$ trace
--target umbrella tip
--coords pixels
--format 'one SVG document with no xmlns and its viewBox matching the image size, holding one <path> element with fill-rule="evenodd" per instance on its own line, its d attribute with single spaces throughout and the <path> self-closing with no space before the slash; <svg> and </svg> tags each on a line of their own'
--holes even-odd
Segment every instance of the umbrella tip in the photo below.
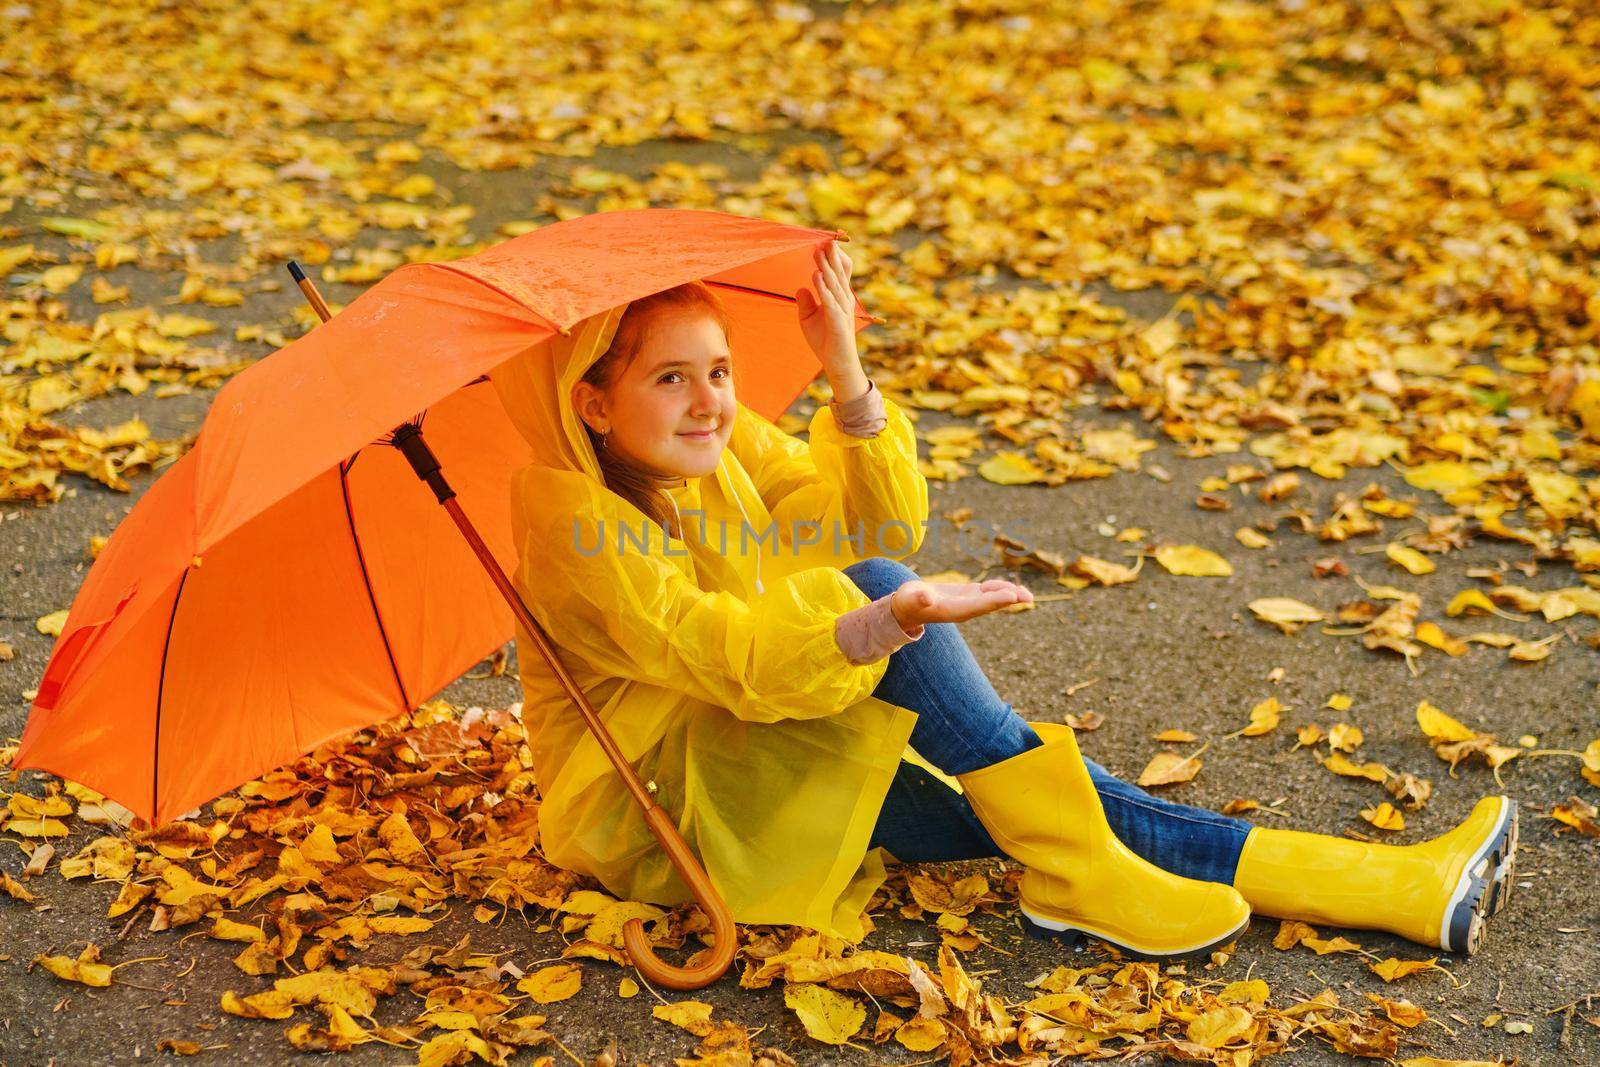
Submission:
<svg viewBox="0 0 1600 1067">
<path fill-rule="evenodd" d="M 298 284 L 304 281 L 306 277 L 305 273 L 298 263 L 293 260 L 289 260 L 287 264 L 288 270 L 294 281 Z"/>
</svg>

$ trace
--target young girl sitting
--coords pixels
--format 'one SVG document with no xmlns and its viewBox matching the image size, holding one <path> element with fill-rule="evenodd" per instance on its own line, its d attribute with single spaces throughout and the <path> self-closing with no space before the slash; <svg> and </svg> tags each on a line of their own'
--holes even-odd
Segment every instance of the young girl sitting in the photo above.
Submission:
<svg viewBox="0 0 1600 1067">
<path fill-rule="evenodd" d="M 862 909 L 885 875 L 883 863 L 1007 856 L 1024 865 L 1019 907 L 1035 932 L 1092 936 L 1142 958 L 1203 952 L 1240 934 L 1252 909 L 1267 915 L 1385 931 L 1447 950 L 1472 954 L 1510 889 L 1518 816 L 1510 798 L 1486 797 L 1459 827 L 1427 843 L 1400 847 L 1273 829 L 1151 797 L 1082 757 L 1070 727 L 1025 721 L 994 692 L 955 624 L 1032 598 L 1027 588 L 1005 581 L 927 583 L 899 561 L 919 548 L 929 507 L 911 423 L 863 374 L 855 343 L 849 260 L 835 243 L 818 254 L 815 288 L 796 297 L 801 328 L 827 375 L 835 399 L 815 413 L 804 444 L 736 401 L 729 319 L 711 288 L 695 282 L 596 315 L 491 374 L 506 409 L 535 452 L 513 482 L 518 589 L 629 760 L 677 824 L 740 923 L 798 924 L 856 942 L 864 933 Z M 618 897 L 674 905 L 691 899 L 632 799 L 524 632 L 518 635 L 524 708 L 541 795 L 540 836 L 549 861 L 593 876 Z M 940 776 L 902 758 L 908 746 Z"/>
</svg>

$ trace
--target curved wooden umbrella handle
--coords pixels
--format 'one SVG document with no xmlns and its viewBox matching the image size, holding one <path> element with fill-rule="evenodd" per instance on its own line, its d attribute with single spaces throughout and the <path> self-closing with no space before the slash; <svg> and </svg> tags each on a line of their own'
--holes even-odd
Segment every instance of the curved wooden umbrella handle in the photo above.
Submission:
<svg viewBox="0 0 1600 1067">
<path fill-rule="evenodd" d="M 643 921 L 636 918 L 624 924 L 622 935 L 625 948 L 635 967 L 651 982 L 676 990 L 691 990 L 701 988 L 723 975 L 732 963 L 737 947 L 736 927 L 730 912 L 663 808 L 653 803 L 643 814 L 654 835 L 712 923 L 713 946 L 707 958 L 697 966 L 688 968 L 674 966 L 657 958 L 645 934 Z"/>
</svg>

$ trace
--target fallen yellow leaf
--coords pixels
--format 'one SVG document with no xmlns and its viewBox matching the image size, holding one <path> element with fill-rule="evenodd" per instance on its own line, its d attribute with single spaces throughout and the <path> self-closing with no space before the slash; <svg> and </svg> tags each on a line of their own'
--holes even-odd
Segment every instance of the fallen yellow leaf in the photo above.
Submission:
<svg viewBox="0 0 1600 1067">
<path fill-rule="evenodd" d="M 1368 963 L 1368 969 L 1388 983 L 1393 982 L 1400 978 L 1430 970 L 1438 969 L 1436 956 L 1423 961 L 1402 961 L 1396 958 L 1387 958 L 1381 961 Z"/>
<path fill-rule="evenodd" d="M 221 1008 L 226 1012 L 246 1018 L 284 1020 L 293 1016 L 295 1001 L 289 993 L 274 989 L 242 998 L 232 991 L 222 993 Z"/>
<path fill-rule="evenodd" d="M 1392 772 L 1384 765 L 1374 762 L 1357 765 L 1353 763 L 1340 753 L 1333 752 L 1322 762 L 1324 767 L 1341 776 L 1362 778 L 1381 783 L 1391 776 Z"/>
<path fill-rule="evenodd" d="M 1231 565 L 1222 557 L 1206 549 L 1191 545 L 1166 546 L 1157 550 L 1155 556 L 1158 562 L 1172 574 L 1184 576 L 1215 577 L 1231 576 L 1233 572 Z"/>
<path fill-rule="evenodd" d="M 1285 710 L 1282 704 L 1274 697 L 1270 697 L 1254 706 L 1250 713 L 1250 723 L 1240 731 L 1245 736 L 1252 737 L 1261 736 L 1276 729 L 1280 721 L 1281 713 Z"/>
<path fill-rule="evenodd" d="M 1467 643 L 1450 635 L 1437 624 L 1431 621 L 1424 621 L 1417 626 L 1414 636 L 1418 641 L 1447 653 L 1452 656 L 1460 656 L 1467 651 Z"/>
<path fill-rule="evenodd" d="M 1285 633 L 1292 635 L 1307 624 L 1323 620 L 1326 616 L 1318 609 L 1289 597 L 1268 597 L 1255 599 L 1248 604 L 1249 609 L 1260 619 L 1276 626 Z"/>
<path fill-rule="evenodd" d="M 1523 662 L 1535 662 L 1542 661 L 1550 655 L 1556 643 L 1560 641 L 1562 634 L 1558 633 L 1537 641 L 1519 641 L 1511 647 L 1508 654 L 1511 659 Z"/>
<path fill-rule="evenodd" d="M 1247 548 L 1256 549 L 1262 549 L 1270 547 L 1273 543 L 1270 539 L 1256 529 L 1249 527 L 1241 527 L 1235 531 L 1235 539 Z"/>
<path fill-rule="evenodd" d="M 1308 723 L 1298 728 L 1296 748 L 1312 746 L 1323 740 L 1326 736 L 1320 727 L 1316 724 Z"/>
<path fill-rule="evenodd" d="M 222 940 L 241 942 L 266 941 L 266 936 L 261 927 L 219 917 L 214 922 L 211 932 L 212 937 Z"/>
<path fill-rule="evenodd" d="M 784 1002 L 799 1018 L 808 1035 L 817 1040 L 829 1045 L 843 1045 L 860 1030 L 866 1019 L 866 1008 L 853 998 L 821 985 L 810 983 L 791 984 L 785 986 Z"/>
<path fill-rule="evenodd" d="M 1131 582 L 1138 578 L 1138 567 L 1132 568 L 1087 555 L 1082 555 L 1069 567 L 1073 572 L 1105 586 L 1109 586 Z"/>
<path fill-rule="evenodd" d="M 1015 485 L 1035 483 L 1045 480 L 1045 472 L 1030 459 L 1018 452 L 999 452 L 979 465 L 979 475 L 993 483 L 1004 485 Z"/>
<path fill-rule="evenodd" d="M 652 1013 L 655 1018 L 668 1022 L 698 1036 L 708 1036 L 716 1027 L 711 1021 L 713 1005 L 703 1002 L 690 1000 L 656 1005 L 652 1008 Z"/>
<path fill-rule="evenodd" d="M 65 264 L 49 268 L 40 274 L 39 283 L 52 294 L 60 294 L 77 282 L 85 271 L 82 264 Z"/>
<path fill-rule="evenodd" d="M 1437 744 L 1441 743 L 1467 741 L 1477 738 L 1478 734 L 1425 700 L 1421 700 L 1416 710 L 1416 717 L 1419 727 L 1432 743 Z"/>
<path fill-rule="evenodd" d="M 83 956 L 98 955 L 87 950 L 77 959 L 65 956 L 36 956 L 34 962 L 59 978 L 93 987 L 109 987 L 112 981 L 112 967 Z"/>
<path fill-rule="evenodd" d="M 1480 589 L 1467 589 L 1461 591 L 1452 598 L 1446 608 L 1446 615 L 1453 618 L 1465 613 L 1476 614 L 1493 614 L 1520 621 L 1522 617 L 1504 611 L 1496 606 Z"/>
<path fill-rule="evenodd" d="M 1360 813 L 1363 818 L 1379 830 L 1390 831 L 1398 831 L 1404 829 L 1405 823 L 1403 815 L 1388 802 L 1382 802 L 1374 808 L 1363 808 Z"/>
<path fill-rule="evenodd" d="M 1156 754 L 1139 776 L 1136 784 L 1146 787 L 1181 783 L 1192 780 L 1203 766 L 1202 761 L 1195 756 L 1185 757 L 1169 752 L 1161 752 Z"/>
<path fill-rule="evenodd" d="M 1188 1024 L 1186 1035 L 1190 1041 L 1208 1049 L 1218 1049 L 1246 1035 L 1255 1025 L 1254 1017 L 1248 1010 L 1234 1005 L 1223 1005 L 1201 1013 Z"/>
<path fill-rule="evenodd" d="M 1427 1020 L 1428 1016 L 1425 1010 L 1408 1001 L 1392 1001 L 1375 993 L 1367 992 L 1366 997 L 1379 1006 L 1389 1020 L 1407 1028 L 1413 1028 Z"/>
<path fill-rule="evenodd" d="M 910 1051 L 917 1052 L 927 1052 L 940 1048 L 945 1042 L 947 1034 L 945 1024 L 937 1018 L 922 1016 L 918 1016 L 897 1027 L 894 1035 L 897 1042 Z"/>
<path fill-rule="evenodd" d="M 1436 565 L 1422 553 L 1413 548 L 1391 542 L 1385 549 L 1387 559 L 1414 575 L 1422 575 L 1432 573 L 1436 570 Z"/>
<path fill-rule="evenodd" d="M 1328 738 L 1331 749 L 1348 753 L 1353 753 L 1364 741 L 1363 732 L 1357 727 L 1341 722 L 1331 727 L 1328 733 Z"/>
<path fill-rule="evenodd" d="M 517 990 L 528 994 L 533 1001 L 542 1004 L 554 1003 L 568 999 L 576 994 L 581 989 L 582 977 L 581 967 L 571 964 L 555 964 L 535 971 L 518 981 Z"/>
<path fill-rule="evenodd" d="M 55 637 L 60 635 L 70 612 L 64 609 L 44 615 L 37 619 L 35 625 L 38 632 L 43 635 Z"/>
<path fill-rule="evenodd" d="M 18 266 L 30 259 L 34 252 L 34 247 L 31 243 L 5 248 L 0 248 L 0 278 L 8 274 Z"/>
</svg>

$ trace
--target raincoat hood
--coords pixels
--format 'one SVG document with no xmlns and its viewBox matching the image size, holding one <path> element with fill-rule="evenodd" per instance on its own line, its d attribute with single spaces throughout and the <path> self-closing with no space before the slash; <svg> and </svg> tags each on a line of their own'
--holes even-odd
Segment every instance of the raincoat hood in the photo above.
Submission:
<svg viewBox="0 0 1600 1067">
<path fill-rule="evenodd" d="M 580 321 L 564 333 L 559 333 L 519 354 L 490 373 L 490 378 L 511 421 L 532 449 L 532 462 L 546 468 L 581 472 L 603 482 L 599 465 L 586 427 L 570 402 L 572 388 L 609 347 L 628 304 L 623 304 Z"/>
</svg>

